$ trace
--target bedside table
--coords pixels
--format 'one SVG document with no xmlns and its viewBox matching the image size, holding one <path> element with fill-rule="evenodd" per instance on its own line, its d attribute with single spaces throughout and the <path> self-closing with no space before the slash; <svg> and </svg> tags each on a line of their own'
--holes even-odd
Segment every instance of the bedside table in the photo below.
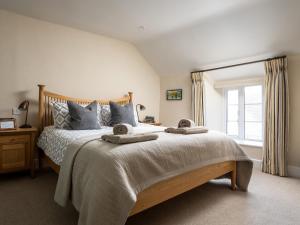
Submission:
<svg viewBox="0 0 300 225">
<path fill-rule="evenodd" d="M 37 130 L 36 128 L 17 128 L 16 130 L 12 130 L 0 131 L 0 174 L 5 173 L 18 171 L 25 170 L 29 170 L 32 177 L 36 176 L 35 175 L 34 161 Z"/>
</svg>

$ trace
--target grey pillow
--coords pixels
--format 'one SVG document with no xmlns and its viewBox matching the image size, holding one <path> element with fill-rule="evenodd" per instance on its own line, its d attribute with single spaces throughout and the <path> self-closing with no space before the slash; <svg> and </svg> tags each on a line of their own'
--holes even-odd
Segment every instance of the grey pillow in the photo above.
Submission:
<svg viewBox="0 0 300 225">
<path fill-rule="evenodd" d="M 137 124 L 135 120 L 134 113 L 133 104 L 131 103 L 129 103 L 125 105 L 120 105 L 116 103 L 112 102 L 108 103 L 110 104 L 111 117 L 110 126 L 113 126 L 120 123 L 125 123 L 129 124 L 133 126 L 137 126 Z"/>
<path fill-rule="evenodd" d="M 89 106 L 84 107 L 78 104 L 71 101 L 68 101 L 67 103 L 69 111 L 70 117 L 71 117 L 70 124 L 71 129 L 76 130 L 101 129 L 97 118 L 97 102 L 95 101 L 88 105 Z"/>
</svg>

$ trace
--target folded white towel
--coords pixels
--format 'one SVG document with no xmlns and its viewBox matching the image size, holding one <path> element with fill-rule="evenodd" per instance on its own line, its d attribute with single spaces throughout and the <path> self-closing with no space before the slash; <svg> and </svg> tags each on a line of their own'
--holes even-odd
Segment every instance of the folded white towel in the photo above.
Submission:
<svg viewBox="0 0 300 225">
<path fill-rule="evenodd" d="M 191 127 L 195 127 L 195 122 L 193 120 L 187 119 L 181 119 L 178 124 L 178 128 Z"/>
<path fill-rule="evenodd" d="M 149 133 L 145 133 L 143 134 L 134 134 L 116 135 L 104 135 L 101 137 L 103 141 L 109 142 L 115 144 L 126 144 L 139 142 L 143 142 L 148 141 L 155 140 L 159 137 L 158 136 L 157 134 Z"/>
<path fill-rule="evenodd" d="M 188 134 L 192 134 L 207 133 L 208 131 L 208 129 L 202 126 L 197 126 L 199 127 L 183 128 L 174 128 L 172 127 L 165 129 L 165 132 L 169 133 L 182 134 L 186 135 Z"/>
<path fill-rule="evenodd" d="M 120 135 L 129 134 L 133 133 L 133 129 L 132 125 L 125 123 L 120 123 L 122 124 L 118 124 L 114 125 L 113 130 L 113 134 L 116 135 Z"/>
</svg>

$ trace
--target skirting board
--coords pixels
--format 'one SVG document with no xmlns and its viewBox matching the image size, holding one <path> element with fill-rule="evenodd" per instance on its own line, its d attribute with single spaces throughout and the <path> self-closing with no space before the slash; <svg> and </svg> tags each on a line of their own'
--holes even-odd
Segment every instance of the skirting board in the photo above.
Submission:
<svg viewBox="0 0 300 225">
<path fill-rule="evenodd" d="M 288 175 L 292 177 L 299 178 L 300 178 L 300 167 L 294 166 L 288 166 Z"/>
<path fill-rule="evenodd" d="M 288 176 L 298 178 L 300 178 L 300 167 L 294 166 L 288 166 Z M 254 164 L 254 168 L 261 169 L 262 164 L 262 160 L 252 159 L 250 160 L 252 160 Z"/>
</svg>

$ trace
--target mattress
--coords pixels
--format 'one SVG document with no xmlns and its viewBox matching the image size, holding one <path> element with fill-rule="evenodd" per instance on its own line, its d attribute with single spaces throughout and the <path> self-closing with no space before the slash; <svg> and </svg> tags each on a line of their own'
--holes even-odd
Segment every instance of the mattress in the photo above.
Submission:
<svg viewBox="0 0 300 225">
<path fill-rule="evenodd" d="M 37 146 L 42 149 L 47 156 L 57 165 L 61 165 L 64 157 L 64 154 L 69 145 L 75 140 L 83 138 L 94 135 L 100 135 L 112 133 L 112 127 L 102 127 L 98 130 L 72 130 L 58 129 L 53 126 L 48 126 L 47 128 L 46 126 L 38 139 Z M 162 131 L 165 128 L 141 123 L 139 122 L 138 126 L 133 128 L 135 133 L 136 132 Z"/>
</svg>

